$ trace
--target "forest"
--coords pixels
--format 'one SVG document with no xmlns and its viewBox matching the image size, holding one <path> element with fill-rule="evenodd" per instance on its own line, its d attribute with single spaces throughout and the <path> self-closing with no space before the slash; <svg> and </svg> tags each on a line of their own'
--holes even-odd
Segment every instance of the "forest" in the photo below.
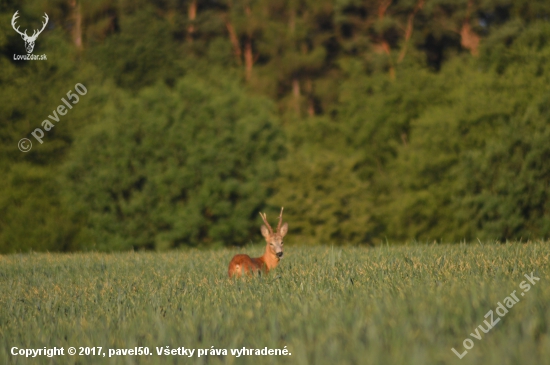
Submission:
<svg viewBox="0 0 550 365">
<path fill-rule="evenodd" d="M 0 253 L 36 251 L 114 251 L 241 246 L 260 241 L 260 210 L 273 221 L 282 205 L 290 228 L 288 242 L 297 245 L 374 245 L 410 242 L 458 242 L 546 240 L 550 233 L 550 2 L 543 0 L 240 0 L 117 0 L 79 0 L 25 1 L 1 0 L 0 9 Z M 31 54 L 47 59 L 22 60 L 19 56 L 30 54 L 19 32 L 41 30 Z M 23 153 L 21 139 L 31 141 L 33 148 Z"/>
</svg>

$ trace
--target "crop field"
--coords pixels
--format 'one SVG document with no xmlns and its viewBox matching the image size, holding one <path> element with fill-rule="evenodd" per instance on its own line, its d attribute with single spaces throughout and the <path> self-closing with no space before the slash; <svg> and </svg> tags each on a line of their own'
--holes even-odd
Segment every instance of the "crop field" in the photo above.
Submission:
<svg viewBox="0 0 550 365">
<path fill-rule="evenodd" d="M 173 364 L 177 363 L 212 364 L 550 364 L 550 248 L 547 242 L 532 243 L 383 246 L 374 248 L 352 247 L 287 247 L 281 265 L 269 275 L 233 280 L 227 278 L 227 266 L 232 256 L 240 251 L 258 257 L 264 247 L 207 251 L 192 250 L 163 253 L 137 253 L 19 254 L 0 257 L 0 364 Z M 25 349 L 51 349 L 64 348 L 64 356 L 25 358 Z M 122 354 L 122 350 L 137 349 L 150 355 Z M 278 351 L 276 355 L 255 354 L 255 350 Z M 78 350 L 76 355 L 67 355 L 69 346 Z M 182 355 L 164 354 L 178 348 Z"/>
</svg>

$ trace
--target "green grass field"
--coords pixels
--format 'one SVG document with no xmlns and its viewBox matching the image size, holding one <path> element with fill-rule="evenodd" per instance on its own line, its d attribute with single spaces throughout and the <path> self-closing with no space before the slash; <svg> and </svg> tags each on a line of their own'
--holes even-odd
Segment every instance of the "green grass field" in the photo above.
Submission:
<svg viewBox="0 0 550 365">
<path fill-rule="evenodd" d="M 550 248 L 548 243 L 510 244 L 476 244 L 467 245 L 421 245 L 371 248 L 339 247 L 287 247 L 281 265 L 267 276 L 233 280 L 227 279 L 227 265 L 237 250 L 183 251 L 165 253 L 77 254 L 28 254 L 0 256 L 0 364 L 171 364 L 175 363 L 218 364 L 550 364 Z M 64 348 L 65 356 L 28 358 L 10 353 L 13 349 Z M 278 356 L 232 355 L 230 349 L 286 349 L 291 354 Z M 126 349 L 146 346 L 153 355 L 109 357 L 108 349 Z M 193 357 L 174 355 L 157 355 L 157 347 L 196 349 Z M 514 290 L 518 300 L 501 319 L 494 311 Z M 491 310 L 500 321 L 486 333 L 475 329 L 491 318 L 484 316 Z M 540 280 L 525 293 L 519 286 L 532 271 Z M 81 347 L 102 348 L 102 355 L 78 355 Z M 464 353 L 464 339 L 470 339 L 473 346 L 460 360 L 451 349 Z M 257 246 L 240 251 L 257 256 L 264 250 Z M 212 349 L 227 349 L 228 355 L 209 355 Z M 77 348 L 77 355 L 67 355 L 69 346 Z M 208 349 L 209 354 L 198 357 L 198 349 Z"/>
</svg>

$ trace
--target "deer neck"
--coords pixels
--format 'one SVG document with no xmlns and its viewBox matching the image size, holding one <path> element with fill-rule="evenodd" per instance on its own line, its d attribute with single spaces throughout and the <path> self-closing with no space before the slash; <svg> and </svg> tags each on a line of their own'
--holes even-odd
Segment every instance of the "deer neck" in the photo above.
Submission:
<svg viewBox="0 0 550 365">
<path fill-rule="evenodd" d="M 267 269 L 270 270 L 274 268 L 278 265 L 280 259 L 274 254 L 269 250 L 269 243 L 268 243 L 265 249 L 264 255 L 260 258 L 265 264 Z"/>
</svg>

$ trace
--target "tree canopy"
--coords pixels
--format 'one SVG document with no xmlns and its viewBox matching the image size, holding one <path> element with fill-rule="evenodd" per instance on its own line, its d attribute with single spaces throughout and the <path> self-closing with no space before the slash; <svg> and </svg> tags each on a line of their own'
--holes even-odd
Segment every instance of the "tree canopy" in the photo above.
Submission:
<svg viewBox="0 0 550 365">
<path fill-rule="evenodd" d="M 546 1 L 473 0 L 327 0 L 172 1 L 34 0 L 25 2 L 5 1 L 0 6 L 0 150 L 0 252 L 153 249 L 242 245 L 260 240 L 258 211 L 275 216 L 282 205 L 290 227 L 289 242 L 312 244 L 373 244 L 411 240 L 459 242 L 479 239 L 514 240 L 549 237 L 550 133 L 550 3 Z M 20 61 L 13 56 L 26 54 L 23 40 L 10 26 L 16 9 L 18 25 L 29 30 L 40 28 L 44 12 L 50 20 L 36 42 L 33 53 L 48 56 L 45 61 Z M 50 117 L 80 82 L 89 91 L 55 123 Z M 28 138 L 34 146 L 25 154 L 17 147 L 21 138 Z M 39 127 L 45 133 L 40 144 L 31 133 Z"/>
</svg>

